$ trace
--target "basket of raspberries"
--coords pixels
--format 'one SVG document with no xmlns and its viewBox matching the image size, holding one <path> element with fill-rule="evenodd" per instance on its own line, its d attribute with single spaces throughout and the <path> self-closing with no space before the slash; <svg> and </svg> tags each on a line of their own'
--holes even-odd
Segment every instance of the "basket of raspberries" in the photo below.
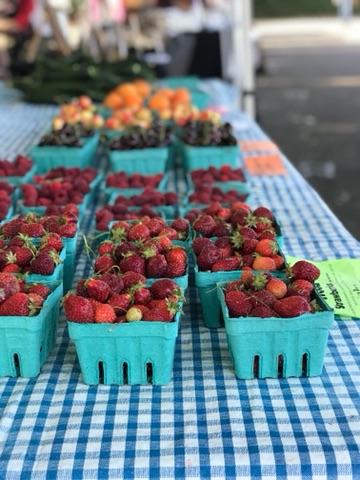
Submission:
<svg viewBox="0 0 360 480">
<path fill-rule="evenodd" d="M 221 168 L 224 164 L 234 168 L 238 166 L 240 159 L 240 151 L 230 123 L 219 124 L 209 121 L 197 120 L 199 121 L 191 121 L 185 124 L 182 129 L 180 150 L 183 158 L 185 169 L 188 171 L 202 169 L 207 169 L 210 167 Z"/>
<path fill-rule="evenodd" d="M 317 293 L 314 283 L 320 275 L 319 269 L 308 261 L 300 260 L 289 269 L 289 276 L 285 279 L 279 279 L 268 273 L 243 272 L 239 279 L 226 283 L 218 283 L 217 290 L 223 313 L 229 349 L 232 357 L 236 376 L 241 379 L 295 377 L 320 375 L 322 371 L 329 330 L 334 322 L 334 313 Z"/>
<path fill-rule="evenodd" d="M 120 194 L 125 197 L 130 197 L 141 194 L 146 189 L 150 189 L 165 192 L 167 184 L 167 177 L 161 173 L 153 175 L 143 175 L 139 173 L 127 174 L 126 172 L 120 171 L 121 172 L 109 173 L 106 178 L 104 190 L 108 198 L 109 197 L 114 194 Z"/>
<path fill-rule="evenodd" d="M 39 374 L 42 366 L 47 359 L 55 343 L 60 301 L 62 294 L 62 283 L 56 283 L 49 285 L 38 283 L 29 283 L 25 282 L 12 273 L 0 272 L 0 341 L 1 345 L 0 354 L 0 376 L 23 377 L 34 377 Z"/>
<path fill-rule="evenodd" d="M 172 278 L 184 291 L 188 285 L 188 262 L 187 253 L 184 247 L 176 244 L 170 237 L 175 235 L 176 229 L 164 227 L 161 235 L 152 236 L 151 227 L 157 219 L 152 219 L 146 221 L 133 224 L 126 222 L 117 222 L 112 229 L 112 238 L 101 242 L 98 248 L 94 264 L 95 272 L 100 273 L 119 269 L 122 273 L 129 272 L 136 272 L 150 281 L 157 278 Z M 157 224 L 160 229 L 164 224 Z"/>
<path fill-rule="evenodd" d="M 35 168 L 30 158 L 24 155 L 17 155 L 13 162 L 5 159 L 0 159 L 0 179 L 5 180 L 13 186 L 17 186 L 23 183 L 30 182 L 35 172 Z"/>
<path fill-rule="evenodd" d="M 67 294 L 64 300 L 64 309 L 68 324 L 70 338 L 74 341 L 84 382 L 91 385 L 100 383 L 121 385 L 150 384 L 160 385 L 169 383 L 171 379 L 176 340 L 178 332 L 181 312 L 184 298 L 182 289 L 172 279 L 159 279 L 149 284 L 141 274 L 130 271 L 123 273 L 116 270 L 81 280 L 77 286 L 76 292 Z"/>
<path fill-rule="evenodd" d="M 88 167 L 93 161 L 97 148 L 99 137 L 93 130 L 86 129 L 80 125 L 66 125 L 61 129 L 52 131 L 42 136 L 38 144 L 30 150 L 30 156 L 36 166 L 37 172 L 45 172 L 51 169 L 63 166 L 83 168 Z"/>
</svg>

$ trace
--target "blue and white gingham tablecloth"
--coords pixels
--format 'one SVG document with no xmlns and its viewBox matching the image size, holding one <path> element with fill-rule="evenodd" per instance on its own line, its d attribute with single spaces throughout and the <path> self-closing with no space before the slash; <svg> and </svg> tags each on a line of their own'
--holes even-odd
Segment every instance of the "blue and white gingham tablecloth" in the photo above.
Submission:
<svg viewBox="0 0 360 480">
<path fill-rule="evenodd" d="M 257 478 L 322 479 L 360 479 L 360 321 L 338 318 L 330 334 L 323 375 L 319 378 L 239 381 L 234 375 L 223 329 L 212 331 L 204 327 L 195 290 L 192 286 L 177 342 L 172 383 L 164 387 L 136 386 L 88 387 L 81 382 L 79 365 L 62 316 L 56 346 L 38 379 L 0 378 L 0 479 L 138 479 L 236 479 Z M 312 259 L 323 259 L 333 257 L 360 257 L 360 244 L 351 236 L 294 168 L 285 160 L 290 174 L 285 177 L 251 178 L 255 204 L 270 205 L 282 223 L 285 236 L 285 253 Z M 18 104 L 0 106 L 0 155 L 12 155 L 34 143 L 47 126 L 55 110 L 51 107 L 36 107 Z M 228 115 L 235 123 L 240 138 L 264 139 L 263 131 L 241 114 L 232 112 Z M 79 244 L 77 279 L 89 272 L 90 265 Z M 95 205 L 83 223 L 84 232 L 90 232 L 93 227 Z"/>
</svg>

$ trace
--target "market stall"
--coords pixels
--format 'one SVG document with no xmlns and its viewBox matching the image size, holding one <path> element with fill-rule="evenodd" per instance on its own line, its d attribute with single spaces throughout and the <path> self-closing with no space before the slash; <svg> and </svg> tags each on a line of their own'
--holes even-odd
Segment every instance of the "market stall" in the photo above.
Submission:
<svg viewBox="0 0 360 480">
<path fill-rule="evenodd" d="M 194 274 L 190 268 L 189 288 L 176 344 L 172 380 L 166 385 L 84 385 L 74 345 L 70 340 L 65 318 L 61 315 L 54 348 L 37 378 L 0 377 L 0 471 L 8 478 L 262 478 L 355 478 L 360 467 L 358 447 L 360 404 L 360 378 L 359 325 L 355 318 L 337 315 L 330 331 L 322 376 L 291 378 L 242 380 L 235 377 L 224 328 L 210 329 L 205 326 L 194 282 Z M 360 258 L 360 246 L 307 183 L 254 122 L 233 108 L 233 90 L 218 82 L 205 82 L 208 92 L 221 103 L 224 117 L 232 123 L 237 137 L 241 142 L 251 196 L 250 205 L 267 205 L 281 222 L 284 255 L 314 260 Z M 16 103 L 0 107 L 1 155 L 10 157 L 33 146 L 48 128 L 55 111 L 53 107 L 38 107 Z M 87 206 L 81 224 L 80 234 L 94 235 L 96 208 L 104 204 L 104 192 L 99 188 Z M 91 262 L 79 237 L 75 260 L 76 268 L 74 283 L 89 276 Z M 169 190 L 184 196 L 186 186 L 178 170 L 171 170 Z"/>
</svg>

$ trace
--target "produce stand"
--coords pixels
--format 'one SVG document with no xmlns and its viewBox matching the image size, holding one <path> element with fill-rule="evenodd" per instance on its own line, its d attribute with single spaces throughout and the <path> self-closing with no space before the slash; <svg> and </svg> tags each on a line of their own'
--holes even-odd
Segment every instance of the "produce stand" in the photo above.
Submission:
<svg viewBox="0 0 360 480">
<path fill-rule="evenodd" d="M 324 369 L 321 377 L 241 381 L 234 377 L 224 329 L 210 330 L 204 326 L 194 285 L 194 278 L 191 274 L 187 300 L 176 346 L 172 384 L 165 386 L 86 386 L 81 380 L 79 365 L 62 314 L 55 347 L 37 379 L 0 378 L 0 478 L 118 479 L 161 478 L 320 478 L 335 479 L 356 478 L 360 468 L 358 441 L 360 433 L 360 378 L 359 323 L 351 319 L 338 317 L 330 333 Z M 288 174 L 284 176 L 248 176 L 255 204 L 269 205 L 282 224 L 285 254 L 312 259 L 360 257 L 360 246 L 290 163 L 282 158 Z M 53 108 L 15 104 L 0 108 L 1 151 L 7 155 L 34 144 L 46 129 L 54 112 Z M 267 140 L 266 136 L 252 120 L 231 108 L 232 92 L 219 82 L 209 82 L 208 87 L 222 102 L 239 138 L 245 140 Z M 82 244 L 78 244 L 75 279 L 89 273 L 90 265 Z M 95 200 L 82 221 L 82 231 L 87 234 L 94 231 Z M 185 187 L 177 178 L 177 191 L 184 191 Z"/>
</svg>

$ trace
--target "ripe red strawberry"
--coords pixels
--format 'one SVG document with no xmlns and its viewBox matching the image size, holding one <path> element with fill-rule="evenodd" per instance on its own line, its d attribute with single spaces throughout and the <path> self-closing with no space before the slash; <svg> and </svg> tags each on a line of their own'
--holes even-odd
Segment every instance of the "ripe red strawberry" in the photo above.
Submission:
<svg viewBox="0 0 360 480">
<path fill-rule="evenodd" d="M 276 267 L 277 271 L 278 270 L 284 267 L 285 261 L 284 257 L 281 255 L 275 255 L 271 258 L 274 260 Z"/>
<path fill-rule="evenodd" d="M 196 255 L 199 255 L 203 248 L 210 246 L 208 245 L 213 245 L 212 241 L 209 239 L 205 237 L 196 237 L 193 241 L 192 246 L 193 250 Z"/>
<path fill-rule="evenodd" d="M 243 226 L 244 227 L 240 227 L 238 231 L 242 236 L 245 239 L 258 239 L 258 236 L 255 231 L 251 228 Z"/>
<path fill-rule="evenodd" d="M 209 237 L 213 235 L 213 232 L 216 226 L 216 223 L 214 219 L 209 215 L 201 215 L 194 221 L 193 225 L 193 229 L 197 232 L 206 237 Z"/>
<path fill-rule="evenodd" d="M 31 237 L 41 237 L 46 233 L 44 227 L 39 223 L 31 222 L 33 223 L 23 223 L 20 229 L 20 232 Z"/>
<path fill-rule="evenodd" d="M 248 267 L 251 267 L 253 263 L 255 258 L 255 254 L 245 254 L 242 256 L 243 268 L 244 269 Z"/>
<path fill-rule="evenodd" d="M 110 294 L 111 290 L 108 284 L 105 282 L 101 280 L 95 278 L 91 278 L 86 282 L 86 286 L 89 297 L 93 298 L 98 301 L 102 303 L 106 302 Z"/>
<path fill-rule="evenodd" d="M 42 246 L 47 246 L 52 248 L 57 251 L 61 251 L 63 247 L 63 243 L 61 238 L 59 234 L 55 233 L 49 233 L 43 237 L 41 243 Z"/>
<path fill-rule="evenodd" d="M 86 279 L 80 279 L 76 287 L 76 293 L 79 297 L 80 296 L 87 298 L 89 297 L 86 285 Z"/>
<path fill-rule="evenodd" d="M 5 265 L 2 269 L 2 273 L 19 273 L 21 269 L 17 264 L 12 263 Z"/>
<path fill-rule="evenodd" d="M 136 253 L 139 251 L 138 250 L 137 246 L 133 243 L 127 241 L 123 241 L 118 245 L 117 245 L 114 251 L 114 255 L 117 260 L 121 260 L 123 257 L 127 256 L 132 253 Z"/>
<path fill-rule="evenodd" d="M 95 322 L 98 323 L 111 323 L 115 322 L 116 318 L 116 314 L 114 309 L 110 304 L 98 303 L 95 308 Z"/>
<path fill-rule="evenodd" d="M 0 306 L 0 316 L 30 316 L 35 314 L 38 310 L 37 306 L 32 303 L 30 299 L 28 294 L 21 292 L 17 292 L 6 299 Z"/>
<path fill-rule="evenodd" d="M 267 270 L 269 271 L 276 270 L 276 265 L 273 259 L 269 257 L 256 256 L 252 264 L 252 268 L 255 270 Z"/>
<path fill-rule="evenodd" d="M 278 250 L 277 243 L 272 240 L 267 239 L 263 239 L 258 241 L 255 251 L 259 254 L 265 257 L 269 257 L 274 255 L 277 254 Z"/>
<path fill-rule="evenodd" d="M 291 317 L 295 317 L 311 311 L 311 308 L 309 303 L 304 297 L 300 296 L 289 296 L 291 297 L 286 297 L 276 301 L 273 305 L 273 308 L 277 314 L 278 313 L 280 317 L 284 317 L 286 318 Z"/>
<path fill-rule="evenodd" d="M 217 237 L 222 237 L 230 235 L 231 231 L 231 226 L 230 228 L 229 224 L 225 223 L 222 221 L 218 221 L 214 230 L 213 231 L 212 236 Z"/>
<path fill-rule="evenodd" d="M 103 274 L 98 278 L 100 279 L 108 284 L 112 293 L 119 293 L 123 290 L 124 286 L 124 282 L 122 277 L 119 274 L 115 273 L 108 272 Z"/>
<path fill-rule="evenodd" d="M 269 306 L 265 305 L 258 305 L 252 309 L 249 315 L 249 316 L 254 317 L 267 318 L 272 317 L 276 317 L 278 316 Z"/>
<path fill-rule="evenodd" d="M 222 271 L 227 271 L 238 270 L 240 267 L 240 257 L 236 256 L 232 256 L 221 260 L 216 261 L 212 266 L 212 270 L 213 272 Z"/>
<path fill-rule="evenodd" d="M 29 284 L 27 288 L 27 293 L 33 293 L 39 295 L 44 299 L 46 299 L 49 295 L 51 291 L 51 290 L 48 286 L 41 284 Z"/>
<path fill-rule="evenodd" d="M 270 292 L 278 299 L 284 298 L 287 293 L 287 286 L 285 282 L 280 279 L 273 277 L 267 282 L 266 286 L 266 290 Z"/>
<path fill-rule="evenodd" d="M 115 263 L 110 255 L 102 255 L 98 257 L 97 257 L 95 261 L 94 268 L 95 272 L 99 273 L 103 273 L 108 271 L 112 269 L 116 264 Z"/>
<path fill-rule="evenodd" d="M 228 282 L 225 287 L 224 290 L 225 294 L 231 291 L 236 290 L 242 290 L 243 286 L 243 284 L 242 280 L 233 280 L 235 281 Z"/>
<path fill-rule="evenodd" d="M 199 270 L 204 271 L 211 270 L 213 264 L 220 259 L 220 253 L 218 248 L 213 244 L 212 244 L 207 247 L 203 249 L 197 258 L 197 262 L 199 269 Z"/>
<path fill-rule="evenodd" d="M 28 293 L 28 298 L 32 305 L 37 308 L 40 309 L 44 302 L 44 298 L 41 296 L 35 293 Z"/>
<path fill-rule="evenodd" d="M 136 272 L 141 274 L 145 274 L 145 260 L 140 255 L 134 254 L 128 254 L 130 255 L 124 257 L 119 263 L 120 270 L 124 273 L 130 271 Z"/>
<path fill-rule="evenodd" d="M 178 232 L 174 229 L 170 227 L 166 226 L 160 231 L 159 236 L 165 236 L 169 238 L 170 240 L 174 240 L 178 239 Z"/>
<path fill-rule="evenodd" d="M 253 282 L 254 278 L 254 274 L 252 268 L 248 266 L 244 266 L 242 267 L 241 282 L 246 286 L 250 286 Z M 244 258 L 243 256 L 243 260 L 244 262 Z"/>
<path fill-rule="evenodd" d="M 161 254 L 158 254 L 148 259 L 146 263 L 146 274 L 148 278 L 160 278 L 165 276 L 167 272 L 168 266 L 168 264 L 165 256 Z"/>
<path fill-rule="evenodd" d="M 251 294 L 249 291 L 249 296 L 251 300 L 253 307 L 255 307 L 261 305 L 265 305 L 271 307 L 274 303 L 276 301 L 276 297 L 269 291 L 262 289 L 264 290 L 259 290 L 251 292 Z"/>
<path fill-rule="evenodd" d="M 72 238 L 76 235 L 77 229 L 77 224 L 75 223 L 67 223 L 60 226 L 59 227 L 57 232 L 61 237 Z"/>
<path fill-rule="evenodd" d="M 169 225 L 178 232 L 178 239 L 179 239 L 183 240 L 187 238 L 189 230 L 189 222 L 187 219 L 183 218 L 177 218 Z"/>
<path fill-rule="evenodd" d="M 146 280 L 146 277 L 140 273 L 129 271 L 130 272 L 125 272 L 122 277 L 123 282 L 124 286 L 124 290 L 126 290 L 132 286 L 132 285 L 141 283 L 145 285 Z"/>
<path fill-rule="evenodd" d="M 120 314 L 126 312 L 131 304 L 132 301 L 131 296 L 129 293 L 124 293 L 120 294 L 113 294 L 110 298 L 108 302 L 114 309 L 117 314 Z"/>
<path fill-rule="evenodd" d="M 146 321 L 157 321 L 168 322 L 172 320 L 172 315 L 170 319 L 169 317 L 170 317 L 169 313 L 167 309 L 156 308 L 150 309 L 149 309 L 143 313 L 143 320 Z"/>
<path fill-rule="evenodd" d="M 142 304 L 135 304 L 132 306 L 138 309 L 142 312 L 142 318 L 149 310 L 149 309 L 146 305 Z"/>
<path fill-rule="evenodd" d="M 11 263 L 16 263 L 19 267 L 24 266 L 28 264 L 33 259 L 34 255 L 33 251 L 29 248 L 24 246 L 22 247 L 13 247 L 11 248 L 12 256 L 8 255 L 8 262 Z"/>
<path fill-rule="evenodd" d="M 145 240 L 149 238 L 150 236 L 150 231 L 148 227 L 144 224 L 143 223 L 139 223 L 134 225 L 128 230 L 127 235 L 129 240 L 132 241 L 141 240 Z"/>
<path fill-rule="evenodd" d="M 173 280 L 169 279 L 161 279 L 156 281 L 152 284 L 150 288 L 152 295 L 154 299 L 164 299 L 168 297 L 179 289 L 178 285 Z"/>
<path fill-rule="evenodd" d="M 156 245 L 156 247 L 159 253 L 164 253 L 172 247 L 172 241 L 168 237 L 163 235 L 164 236 L 160 236 L 156 237 L 152 240 L 152 244 Z"/>
<path fill-rule="evenodd" d="M 135 290 L 133 298 L 134 303 L 146 305 L 151 299 L 151 292 L 148 288 L 142 287 L 139 288 Z"/>
<path fill-rule="evenodd" d="M 253 215 L 254 215 L 257 217 L 262 217 L 270 219 L 268 220 L 273 220 L 273 216 L 272 212 L 268 208 L 260 206 L 253 211 Z"/>
<path fill-rule="evenodd" d="M 107 254 L 111 254 L 114 247 L 114 243 L 112 241 L 108 240 L 104 241 L 98 246 L 98 254 L 101 255 Z"/>
<path fill-rule="evenodd" d="M 51 275 L 54 271 L 56 266 L 60 261 L 57 252 L 53 250 L 49 252 L 47 251 L 39 251 L 35 258 L 32 261 L 30 265 L 30 272 L 42 275 Z"/>
<path fill-rule="evenodd" d="M 301 279 L 306 280 L 312 283 L 319 278 L 320 274 L 320 270 L 316 266 L 309 262 L 301 260 L 295 263 L 291 268 L 291 274 L 294 280 Z"/>
<path fill-rule="evenodd" d="M 241 248 L 241 252 L 244 254 L 251 254 L 256 251 L 257 251 L 257 248 L 259 241 L 253 238 L 245 238 Z"/>
<path fill-rule="evenodd" d="M 94 322 L 94 311 L 92 306 L 90 300 L 71 293 L 67 295 L 64 299 L 64 309 L 66 318 L 71 322 L 85 323 L 86 322 Z"/>
<path fill-rule="evenodd" d="M 1 226 L 1 232 L 3 236 L 11 238 L 18 234 L 23 223 L 23 220 L 19 217 L 11 220 L 5 223 Z"/>
<path fill-rule="evenodd" d="M 297 295 L 302 296 L 308 299 L 313 291 L 314 287 L 312 283 L 306 280 L 300 279 L 293 281 L 289 286 L 288 293 L 289 297 L 291 295 Z"/>
<path fill-rule="evenodd" d="M 259 239 L 260 240 L 268 239 L 271 240 L 275 240 L 276 236 L 275 231 L 273 230 L 267 229 L 269 230 L 265 230 L 260 234 Z"/>
<path fill-rule="evenodd" d="M 225 294 L 225 299 L 229 312 L 230 316 L 233 317 L 245 316 L 249 314 L 252 308 L 252 303 L 249 297 L 243 292 L 239 290 L 233 290 Z"/>
<path fill-rule="evenodd" d="M 179 247 L 175 247 L 170 250 L 166 253 L 166 258 L 168 265 L 167 271 L 167 275 L 171 278 L 177 277 L 185 275 L 187 266 L 187 256 L 186 252 L 183 248 Z"/>
</svg>

